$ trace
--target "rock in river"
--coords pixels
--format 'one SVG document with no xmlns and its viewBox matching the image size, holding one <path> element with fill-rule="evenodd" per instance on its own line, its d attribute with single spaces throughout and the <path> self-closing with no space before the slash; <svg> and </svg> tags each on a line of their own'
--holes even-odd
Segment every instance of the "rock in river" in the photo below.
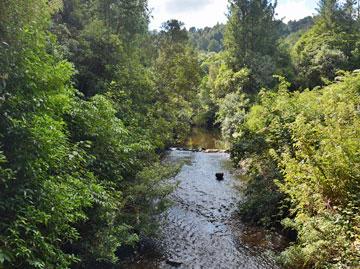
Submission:
<svg viewBox="0 0 360 269">
<path fill-rule="evenodd" d="M 216 178 L 219 182 L 220 181 L 224 180 L 224 173 L 216 173 L 215 176 L 216 174 Z"/>
<path fill-rule="evenodd" d="M 166 260 L 166 263 L 174 267 L 178 267 L 182 265 L 182 262 L 170 259 Z"/>
</svg>

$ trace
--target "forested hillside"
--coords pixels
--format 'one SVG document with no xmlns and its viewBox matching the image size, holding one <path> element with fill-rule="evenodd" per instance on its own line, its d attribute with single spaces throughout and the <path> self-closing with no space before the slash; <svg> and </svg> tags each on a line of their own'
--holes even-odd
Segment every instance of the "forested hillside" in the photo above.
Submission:
<svg viewBox="0 0 360 269">
<path fill-rule="evenodd" d="M 210 52 L 219 52 L 223 50 L 224 48 L 223 40 L 224 40 L 225 25 L 221 24 L 218 24 L 213 27 L 206 27 L 203 29 L 196 29 L 195 27 L 191 27 L 188 32 L 190 40 L 194 47 L 201 51 Z"/>
<path fill-rule="evenodd" d="M 188 31 L 189 38 L 191 44 L 201 52 L 219 52 L 224 50 L 224 38 L 226 27 L 226 25 L 222 24 L 217 24 L 212 27 L 207 27 L 198 29 L 195 27 L 191 27 Z M 304 18 L 297 21 L 295 20 L 290 20 L 288 23 L 280 22 L 280 26 L 279 30 L 281 35 L 285 38 L 292 40 L 296 39 L 298 37 L 311 27 L 314 23 L 313 17 L 309 16 Z"/>
<path fill-rule="evenodd" d="M 176 188 L 167 181 L 178 169 L 161 163 L 161 154 L 171 146 L 182 144 L 194 125 L 221 129 L 235 166 L 242 168 L 247 180 L 246 201 L 239 206 L 243 221 L 292 234 L 293 243 L 277 258 L 285 268 L 358 268 L 360 260 L 360 6 L 357 1 L 319 0 L 317 15 L 284 24 L 276 15 L 276 0 L 229 0 L 228 22 L 204 29 L 186 28 L 177 20 L 165 21 L 160 31 L 148 31 L 150 13 L 147 0 L 0 0 L 0 268 L 91 268 L 117 263 L 121 246 L 135 246 L 143 237 L 158 234 L 157 216 L 169 207 L 168 195 Z"/>
</svg>

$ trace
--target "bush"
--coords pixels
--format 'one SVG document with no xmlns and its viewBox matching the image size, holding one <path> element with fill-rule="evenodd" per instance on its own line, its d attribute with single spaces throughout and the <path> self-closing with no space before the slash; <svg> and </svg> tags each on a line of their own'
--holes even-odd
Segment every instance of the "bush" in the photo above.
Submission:
<svg viewBox="0 0 360 269">
<path fill-rule="evenodd" d="M 345 73 L 337 80 L 342 80 L 319 90 L 289 93 L 287 89 L 290 85 L 281 79 L 279 87 L 276 91 L 261 93 L 259 103 L 251 108 L 250 113 L 246 115 L 245 124 L 237 130 L 240 135 L 233 143 L 232 155 L 235 160 L 239 161 L 245 158 L 250 158 L 256 169 L 249 169 L 250 183 L 247 193 L 249 198 L 242 206 L 241 211 L 245 219 L 262 222 L 272 216 L 288 216 L 281 222 L 285 227 L 295 230 L 298 235 L 298 240 L 281 255 L 282 262 L 290 268 L 343 268 L 355 266 L 360 259 L 359 252 L 360 220 L 358 212 L 360 204 L 359 194 L 360 154 L 359 132 L 360 128 L 359 106 L 360 102 L 360 75 Z M 290 201 L 290 211 L 286 209 L 287 201 Z"/>
</svg>

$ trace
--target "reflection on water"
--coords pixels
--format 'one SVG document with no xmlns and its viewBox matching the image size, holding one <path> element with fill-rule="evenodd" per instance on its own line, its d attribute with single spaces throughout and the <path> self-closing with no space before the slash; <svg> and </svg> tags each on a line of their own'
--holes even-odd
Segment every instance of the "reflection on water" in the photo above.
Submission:
<svg viewBox="0 0 360 269">
<path fill-rule="evenodd" d="M 201 148 L 210 149 L 226 149 L 226 145 L 225 144 L 221 139 L 221 135 L 220 131 L 215 129 L 213 130 L 209 130 L 201 128 L 193 128 L 191 134 L 185 143 L 185 146 L 190 149 L 197 149 Z"/>
<path fill-rule="evenodd" d="M 280 245 L 277 241 L 282 241 L 276 236 L 271 236 L 260 229 L 256 230 L 250 228 L 240 222 L 237 216 L 237 206 L 241 201 L 243 196 L 239 190 L 240 181 L 229 167 L 229 155 L 224 153 L 213 153 L 178 151 L 169 151 L 165 161 L 172 163 L 187 161 L 178 175 L 171 180 L 180 182 L 178 189 L 172 194 L 171 198 L 174 203 L 167 213 L 162 216 L 161 235 L 159 239 L 146 242 L 135 256 L 120 267 L 126 269 L 163 269 L 172 268 L 195 269 L 199 268 L 214 269 L 236 269 L 240 268 L 249 269 L 273 269 L 278 267 L 266 251 L 271 249 L 275 250 Z M 225 173 L 225 181 L 219 182 L 214 178 L 217 172 Z"/>
</svg>

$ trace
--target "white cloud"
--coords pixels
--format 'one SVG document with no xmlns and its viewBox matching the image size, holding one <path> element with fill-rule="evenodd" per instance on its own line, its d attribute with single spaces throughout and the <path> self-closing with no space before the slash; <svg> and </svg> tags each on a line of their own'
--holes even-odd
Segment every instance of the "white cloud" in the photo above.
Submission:
<svg viewBox="0 0 360 269">
<path fill-rule="evenodd" d="M 210 0 L 204 1 L 192 0 L 180 1 L 182 0 L 177 0 L 179 3 L 176 8 L 175 0 L 149 0 L 149 6 L 152 10 L 152 14 L 153 18 L 150 24 L 150 29 L 158 29 L 162 23 L 170 19 L 177 19 L 185 23 L 187 28 L 194 26 L 200 28 L 207 26 L 212 26 L 219 22 L 222 23 L 226 22 L 227 0 Z M 192 5 L 188 2 L 192 2 L 196 3 Z M 196 2 L 201 2 L 201 5 Z M 168 7 L 172 4 L 171 8 Z"/>
<path fill-rule="evenodd" d="M 166 9 L 167 11 L 175 13 L 192 11 L 201 9 L 207 6 L 211 3 L 215 1 L 213 0 L 196 0 L 198 1 L 190 0 L 181 0 L 183 1 L 175 0 L 168 0 L 166 3 Z"/>
<path fill-rule="evenodd" d="M 316 1 L 312 0 L 284 0 L 279 2 L 277 9 L 277 13 L 279 18 L 283 18 L 285 22 L 289 21 L 290 20 L 297 20 L 313 14 L 315 11 Z"/>
<path fill-rule="evenodd" d="M 212 26 L 219 22 L 224 24 L 227 20 L 226 16 L 228 3 L 228 0 L 149 0 L 149 6 L 152 10 L 152 15 L 153 17 L 150 24 L 150 29 L 159 29 L 162 23 L 170 19 L 176 19 L 184 22 L 187 28 L 194 26 L 198 28 L 202 28 L 206 26 Z M 284 21 L 299 19 L 312 14 L 315 13 L 315 9 L 317 0 L 279 0 L 277 11 L 279 18 L 284 18 Z"/>
</svg>

